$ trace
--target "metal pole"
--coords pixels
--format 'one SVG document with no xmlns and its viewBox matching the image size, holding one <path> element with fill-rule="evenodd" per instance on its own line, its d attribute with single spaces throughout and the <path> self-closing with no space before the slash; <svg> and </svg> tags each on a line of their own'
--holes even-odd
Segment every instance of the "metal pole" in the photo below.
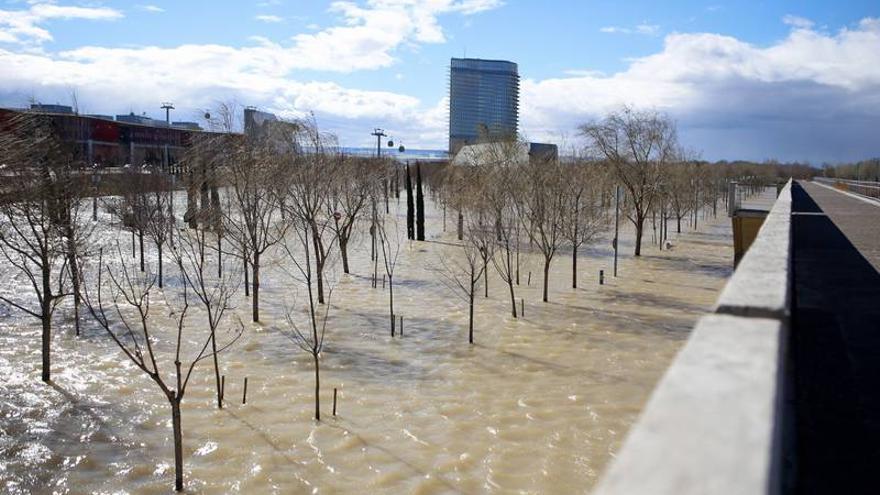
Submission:
<svg viewBox="0 0 880 495">
<path fill-rule="evenodd" d="M 171 187 L 169 205 L 169 212 L 171 225 L 171 229 L 169 231 L 169 239 L 173 247 L 174 241 L 174 230 L 176 227 L 176 220 L 174 214 L 174 202 L 175 194 L 176 176 L 172 172 L 171 177 Z"/>
<path fill-rule="evenodd" d="M 615 233 L 613 246 L 614 248 L 614 253 L 613 276 L 617 278 L 618 255 L 619 233 L 619 210 L 620 188 L 619 186 L 616 186 L 615 203 Z"/>
<path fill-rule="evenodd" d="M 97 208 L 98 204 L 99 184 L 100 177 L 99 177 L 97 169 L 93 167 L 92 177 L 92 181 L 94 189 L 93 204 L 92 220 L 97 222 Z"/>
<path fill-rule="evenodd" d="M 381 138 L 387 136 L 382 128 L 375 128 L 373 133 L 370 134 L 377 137 L 377 158 L 381 158 Z"/>
</svg>

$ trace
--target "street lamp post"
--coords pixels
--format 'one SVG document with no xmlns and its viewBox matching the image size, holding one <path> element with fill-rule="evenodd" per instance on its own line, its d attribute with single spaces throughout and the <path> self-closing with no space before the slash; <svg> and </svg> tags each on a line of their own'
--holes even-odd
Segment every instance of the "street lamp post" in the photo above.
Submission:
<svg viewBox="0 0 880 495">
<path fill-rule="evenodd" d="M 93 199 L 93 205 L 92 220 L 97 222 L 97 213 L 99 185 L 101 179 L 97 169 L 97 164 L 93 164 L 92 171 Z"/>
<path fill-rule="evenodd" d="M 615 277 L 617 277 L 618 256 L 619 238 L 619 212 L 620 190 L 620 186 L 618 185 L 615 190 L 615 233 L 613 242 L 614 252 L 613 275 Z"/>
</svg>

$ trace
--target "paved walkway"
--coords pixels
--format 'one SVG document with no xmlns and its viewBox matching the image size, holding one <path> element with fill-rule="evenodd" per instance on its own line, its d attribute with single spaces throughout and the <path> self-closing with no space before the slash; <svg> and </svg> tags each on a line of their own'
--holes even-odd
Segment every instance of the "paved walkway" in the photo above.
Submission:
<svg viewBox="0 0 880 495">
<path fill-rule="evenodd" d="M 763 211 L 770 211 L 776 200 L 778 195 L 778 191 L 776 186 L 767 186 L 753 196 L 748 197 L 741 200 L 740 208 L 745 209 L 749 209 Z"/>
<path fill-rule="evenodd" d="M 790 480 L 796 493 L 808 494 L 831 493 L 879 493 L 877 474 L 880 467 L 880 207 L 859 200 L 815 184 L 799 182 L 792 187 L 793 202 L 794 290 L 790 347 L 794 378 L 792 401 L 794 420 L 787 428 L 792 439 L 793 465 Z"/>
</svg>

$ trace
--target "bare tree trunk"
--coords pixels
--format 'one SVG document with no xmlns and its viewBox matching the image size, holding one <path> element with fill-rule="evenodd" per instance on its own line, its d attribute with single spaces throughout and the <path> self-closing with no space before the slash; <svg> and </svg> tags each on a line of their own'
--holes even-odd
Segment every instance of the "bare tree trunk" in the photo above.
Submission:
<svg viewBox="0 0 880 495">
<path fill-rule="evenodd" d="M 348 257 L 347 249 L 347 245 L 348 239 L 341 237 L 339 239 L 340 252 L 342 260 L 344 273 L 349 274 L 350 272 Z"/>
<path fill-rule="evenodd" d="M 139 248 L 140 258 L 140 271 L 145 272 L 144 249 L 144 233 L 142 229 L 138 233 Z"/>
<path fill-rule="evenodd" d="M 577 246 L 573 245 L 572 248 L 572 288 L 577 289 Z"/>
<path fill-rule="evenodd" d="M 636 234 L 634 256 L 640 256 L 641 252 L 642 238 L 645 218 L 641 215 L 637 215 L 635 224 Z"/>
<path fill-rule="evenodd" d="M 48 303 L 44 303 L 42 311 L 42 381 L 48 383 L 50 380 L 50 352 L 51 330 L 51 314 L 48 308 Z"/>
<path fill-rule="evenodd" d="M 218 409 L 223 409 L 223 392 L 221 384 L 221 379 L 219 371 L 219 366 L 217 354 L 216 339 L 216 329 L 211 329 L 211 343 L 213 355 L 213 362 L 214 366 Z"/>
<path fill-rule="evenodd" d="M 182 432 L 180 402 L 176 399 L 172 399 L 171 401 L 174 444 L 175 470 L 175 491 L 179 492 L 183 491 L 183 471 Z"/>
<path fill-rule="evenodd" d="M 516 251 L 515 266 L 516 285 L 520 285 L 520 249 L 519 234 L 517 233 Z"/>
<path fill-rule="evenodd" d="M 473 333 L 474 335 L 474 302 L 475 282 L 472 276 L 471 280 L 469 296 L 469 343 L 472 344 L 474 343 Z"/>
<path fill-rule="evenodd" d="M 249 297 L 250 293 L 249 292 L 249 280 L 248 259 L 246 254 L 243 258 L 243 262 L 244 268 L 243 272 L 244 276 L 244 281 L 245 297 Z"/>
<path fill-rule="evenodd" d="M 324 287 L 323 272 L 324 262 L 321 258 L 320 254 L 315 255 L 316 263 L 317 286 L 318 302 L 320 305 L 325 303 L 324 291 Z"/>
<path fill-rule="evenodd" d="M 489 297 L 488 280 L 488 259 L 484 257 L 483 262 L 484 287 L 484 298 L 488 298 Z"/>
<path fill-rule="evenodd" d="M 158 284 L 159 288 L 163 288 L 163 247 L 161 243 L 157 244 L 158 252 Z"/>
<path fill-rule="evenodd" d="M 81 302 L 80 275 L 75 232 L 73 226 L 73 219 L 68 205 L 63 221 L 64 221 L 65 234 L 67 238 L 66 255 L 68 264 L 70 268 L 70 272 L 74 303 L 74 313 L 75 335 L 80 336 L 80 306 Z"/>
<path fill-rule="evenodd" d="M 389 295 L 389 307 L 391 327 L 391 334 L 392 338 L 395 337 L 395 317 L 393 303 L 393 280 L 391 275 L 389 273 L 388 277 Z"/>
<path fill-rule="evenodd" d="M 325 304 L 324 289 L 324 280 L 323 276 L 324 258 L 323 251 L 319 243 L 319 232 L 316 224 L 312 223 L 311 227 L 312 231 L 312 239 L 315 252 L 315 258 L 317 282 L 317 286 L 318 304 Z"/>
<path fill-rule="evenodd" d="M 42 280 L 43 298 L 41 304 L 42 342 L 42 381 L 48 383 L 50 380 L 50 354 L 51 332 L 51 302 L 50 297 L 51 293 L 50 270 L 48 255 L 44 254 L 41 256 L 42 260 Z"/>
<path fill-rule="evenodd" d="M 383 178 L 383 182 L 384 200 L 385 204 L 386 214 L 390 214 L 389 201 L 389 192 L 388 181 L 387 177 Z"/>
<path fill-rule="evenodd" d="M 72 232 L 68 232 L 68 238 L 69 262 L 74 303 L 74 313 L 75 335 L 80 336 L 80 308 L 81 302 L 80 279 L 79 266 L 75 249 L 75 245 Z M 161 286 L 161 277 L 160 279 L 160 288 Z"/>
<path fill-rule="evenodd" d="M 545 258 L 544 269 L 543 292 L 543 302 L 549 302 L 548 293 L 549 273 L 550 263 L 550 259 Z"/>
<path fill-rule="evenodd" d="M 514 319 L 518 317 L 516 307 L 514 287 L 513 280 L 509 277 L 510 263 L 508 254 L 508 284 L 511 302 L 512 315 Z"/>
<path fill-rule="evenodd" d="M 657 241 L 657 228 L 656 215 L 656 211 L 652 211 L 652 243 L 656 243 Z"/>
<path fill-rule="evenodd" d="M 260 254 L 255 251 L 252 266 L 252 318 L 254 322 L 259 322 L 259 280 L 260 260 L 259 262 Z"/>
<path fill-rule="evenodd" d="M 171 424 L 174 431 L 174 491 L 179 492 L 183 492 L 183 430 L 180 423 L 180 402 L 176 399 L 171 399 Z"/>
<path fill-rule="evenodd" d="M 218 230 L 217 236 L 217 240 L 218 258 L 217 262 L 218 268 L 218 278 L 222 278 L 222 269 L 223 265 L 222 252 L 222 235 Z"/>
<path fill-rule="evenodd" d="M 318 353 L 313 353 L 314 362 L 315 370 L 315 417 L 316 421 L 320 421 L 320 385 L 319 362 L 319 358 Z"/>
<path fill-rule="evenodd" d="M 457 234 L 457 238 L 459 241 L 463 240 L 463 233 L 464 227 L 463 229 L 464 219 L 463 214 L 460 209 L 458 212 Z"/>
</svg>

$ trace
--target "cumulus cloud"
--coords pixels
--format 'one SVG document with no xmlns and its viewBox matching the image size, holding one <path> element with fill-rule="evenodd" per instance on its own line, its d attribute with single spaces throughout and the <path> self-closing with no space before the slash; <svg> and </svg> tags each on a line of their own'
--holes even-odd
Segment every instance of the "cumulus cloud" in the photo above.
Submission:
<svg viewBox="0 0 880 495">
<path fill-rule="evenodd" d="M 471 15 L 498 7 L 502 4 L 499 0 L 435 0 L 425 1 L 403 0 L 369 0 L 365 6 L 349 1 L 338 1 L 331 4 L 330 11 L 340 16 L 340 24 L 312 33 L 297 34 L 292 38 L 293 44 L 288 53 L 298 67 L 329 71 L 346 72 L 387 67 L 395 63 L 395 50 L 404 45 L 446 42 L 446 38 L 439 22 L 439 16 L 451 13 Z"/>
<path fill-rule="evenodd" d="M 166 11 L 162 8 L 158 6 L 149 4 L 145 4 L 147 5 L 138 5 L 138 8 L 141 10 L 153 13 L 161 13 Z"/>
<path fill-rule="evenodd" d="M 120 11 L 105 7 L 84 7 L 59 5 L 49 2 L 36 1 L 31 3 L 30 7 L 26 10 L 0 10 L 0 43 L 18 43 L 39 44 L 53 40 L 51 33 L 40 25 L 47 21 L 54 19 L 68 20 L 73 19 L 98 20 L 114 20 L 124 17 Z"/>
<path fill-rule="evenodd" d="M 557 141 L 561 134 L 574 135 L 577 125 L 626 103 L 666 111 L 679 122 L 682 140 L 713 158 L 848 159 L 880 154 L 875 134 L 880 124 L 880 19 L 868 18 L 836 32 L 821 31 L 790 20 L 791 30 L 784 38 L 767 45 L 755 45 L 730 36 L 708 33 L 676 33 L 665 36 L 661 51 L 629 61 L 626 70 L 607 74 L 580 67 L 557 78 L 522 80 L 520 129 L 531 139 Z M 452 1 L 376 0 L 359 5 L 347 1 L 333 5 L 338 24 L 296 37 L 287 45 L 262 37 L 252 38 L 252 46 L 186 45 L 169 48 L 150 47 L 128 48 L 83 47 L 61 52 L 0 49 L 0 66 L 5 70 L 0 82 L 0 98 L 8 103 L 16 94 L 22 102 L 39 87 L 38 98 L 64 100 L 70 88 L 77 88 L 81 106 L 91 112 L 113 112 L 130 107 L 148 110 L 164 100 L 176 101 L 179 113 L 212 106 L 216 101 L 232 98 L 292 117 L 312 112 L 347 144 L 369 143 L 365 130 L 381 124 L 412 147 L 445 147 L 448 124 L 448 98 L 427 102 L 405 94 L 364 90 L 303 76 L 302 69 L 353 70 L 392 65 L 398 47 L 446 40 L 438 18 L 445 14 L 468 15 L 500 4 L 489 0 Z"/>
<path fill-rule="evenodd" d="M 616 26 L 608 26 L 602 27 L 598 30 L 603 33 L 614 34 L 636 34 L 652 36 L 658 35 L 660 31 L 660 26 L 655 24 L 651 24 L 645 22 L 638 24 L 632 28 Z"/>
<path fill-rule="evenodd" d="M 0 65 L 7 69 L 0 83 L 0 93 L 6 101 L 29 93 L 35 85 L 41 87 L 40 98 L 63 100 L 71 88 L 77 88 L 81 105 L 90 111 L 111 113 L 121 107 L 151 108 L 159 99 L 183 102 L 192 110 L 209 107 L 219 100 L 234 98 L 289 116 L 301 116 L 312 110 L 336 123 L 354 122 L 360 119 L 386 119 L 406 126 L 418 136 L 429 136 L 437 141 L 445 124 L 438 122 L 438 115 L 445 115 L 445 109 L 425 108 L 418 99 L 407 95 L 347 88 L 332 82 L 303 82 L 297 74 L 301 70 L 352 71 L 393 65 L 394 52 L 403 45 L 410 47 L 425 43 L 442 43 L 446 39 L 437 17 L 448 14 L 471 15 L 503 5 L 500 0 L 369 0 L 362 4 L 345 1 L 332 3 L 330 10 L 339 16 L 339 23 L 310 34 L 295 35 L 288 43 L 280 43 L 264 37 L 251 37 L 252 46 L 186 45 L 168 48 L 153 47 L 119 48 L 89 46 L 58 52 L 0 49 Z M 63 15 L 97 19 L 112 18 L 121 15 L 107 9 L 61 8 L 47 3 L 14 13 L 35 27 L 39 20 Z M 257 19 L 267 22 L 283 20 L 274 15 L 257 15 Z M 44 41 L 52 37 L 46 32 Z"/>
<path fill-rule="evenodd" d="M 283 18 L 279 16 L 275 15 L 255 15 L 255 19 L 262 22 L 271 23 L 278 23 L 283 22 Z"/>
<path fill-rule="evenodd" d="M 787 14 L 782 19 L 785 24 L 801 29 L 808 29 L 812 28 L 814 24 L 811 20 L 795 15 Z"/>
<path fill-rule="evenodd" d="M 678 119 L 687 141 L 698 135 L 703 140 L 692 144 L 707 149 L 707 155 L 718 157 L 721 149 L 733 156 L 747 156 L 757 152 L 796 158 L 811 156 L 826 159 L 845 155 L 849 158 L 880 153 L 875 139 L 868 136 L 880 123 L 880 19 L 866 18 L 853 27 L 831 34 L 814 31 L 803 22 L 790 22 L 793 28 L 786 38 L 768 46 L 757 46 L 732 37 L 706 33 L 672 34 L 665 38 L 663 50 L 655 54 L 633 60 L 627 70 L 614 74 L 523 81 L 521 98 L 523 128 L 533 136 L 553 136 L 560 129 L 574 129 L 577 124 L 625 104 L 664 110 Z M 771 136 L 785 136 L 776 143 L 767 142 Z"/>
</svg>

